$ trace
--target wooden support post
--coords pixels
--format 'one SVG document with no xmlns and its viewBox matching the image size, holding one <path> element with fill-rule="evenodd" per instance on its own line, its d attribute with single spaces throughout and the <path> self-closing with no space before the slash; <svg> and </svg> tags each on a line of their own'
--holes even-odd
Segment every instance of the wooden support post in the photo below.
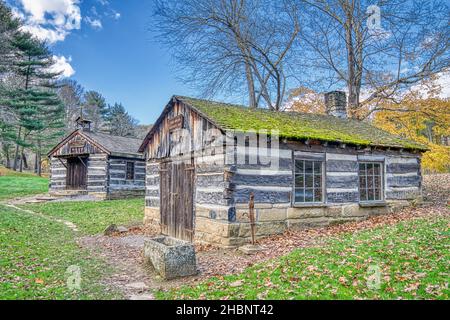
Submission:
<svg viewBox="0 0 450 320">
<path fill-rule="evenodd" d="M 84 162 L 81 157 L 78 156 L 78 158 L 82 164 L 83 164 L 86 169 L 87 167 L 87 166 Z"/>
<path fill-rule="evenodd" d="M 251 229 L 252 241 L 252 245 L 255 245 L 255 230 L 256 222 L 254 208 L 254 193 L 252 192 L 250 193 L 249 206 L 249 216 Z"/>
<path fill-rule="evenodd" d="M 67 169 L 67 165 L 60 159 L 62 158 L 58 158 L 58 159 L 65 168 Z"/>
</svg>

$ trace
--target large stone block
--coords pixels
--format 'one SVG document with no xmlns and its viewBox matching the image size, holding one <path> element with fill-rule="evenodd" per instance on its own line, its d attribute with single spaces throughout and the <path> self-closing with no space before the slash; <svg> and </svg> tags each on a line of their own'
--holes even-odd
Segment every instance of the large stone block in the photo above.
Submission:
<svg viewBox="0 0 450 320">
<path fill-rule="evenodd" d="M 206 205 L 202 206 L 196 206 L 195 211 L 196 218 L 197 217 L 209 218 L 211 219 L 228 221 L 228 209 L 224 209 L 215 207 L 213 206 L 209 207 Z"/>
<path fill-rule="evenodd" d="M 297 228 L 302 229 L 320 227 L 326 226 L 330 224 L 330 223 L 333 219 L 332 218 L 322 217 L 318 217 L 316 218 L 309 218 L 293 219 L 289 219 L 287 223 L 289 228 Z"/>
<path fill-rule="evenodd" d="M 155 219 L 160 220 L 160 208 L 156 207 L 147 207 L 146 206 L 145 211 L 144 219 Z"/>
<path fill-rule="evenodd" d="M 251 221 L 249 219 L 249 212 L 248 208 L 246 209 L 236 209 L 236 221 L 239 222 L 243 222 L 243 223 Z"/>
<path fill-rule="evenodd" d="M 194 247 L 191 243 L 170 237 L 164 236 L 160 236 L 146 241 L 144 247 L 144 255 L 147 261 L 151 263 L 157 272 L 165 279 L 173 279 L 175 278 L 189 276 L 197 274 L 196 256 Z"/>
<path fill-rule="evenodd" d="M 257 209 L 269 209 L 275 206 L 277 204 L 267 203 L 254 203 L 254 208 Z M 236 209 L 247 209 L 248 211 L 249 205 L 248 203 L 247 203 L 238 203 L 235 205 Z"/>
<path fill-rule="evenodd" d="M 366 211 L 361 208 L 359 204 L 348 204 L 346 205 L 342 205 L 341 210 L 341 216 L 344 217 L 363 217 L 368 215 Z"/>
<path fill-rule="evenodd" d="M 257 216 L 257 221 L 263 222 L 264 221 L 282 221 L 286 220 L 287 212 L 287 210 L 282 208 L 277 209 L 273 208 L 271 209 L 258 209 L 256 210 Z"/>
<path fill-rule="evenodd" d="M 286 225 L 286 221 L 279 221 L 275 222 L 265 222 L 257 223 L 256 228 L 256 235 L 258 236 L 262 236 L 278 234 L 285 232 L 287 227 Z"/>
<path fill-rule="evenodd" d="M 207 233 L 221 237 L 228 237 L 229 235 L 229 229 L 230 223 L 224 221 L 209 219 L 211 218 L 196 217 L 195 226 L 195 230 L 201 232 Z"/>
<path fill-rule="evenodd" d="M 92 196 L 98 200 L 105 200 L 107 197 L 107 193 L 105 192 L 94 192 L 90 191 L 87 193 L 91 196 Z"/>
<path fill-rule="evenodd" d="M 400 210 L 411 205 L 411 204 L 409 201 L 405 200 L 395 200 L 393 201 L 388 201 L 388 205 L 390 209 L 390 212 L 395 212 Z"/>
<path fill-rule="evenodd" d="M 287 218 L 289 219 L 293 219 L 310 218 L 321 217 L 325 215 L 327 208 L 323 207 L 312 208 L 310 207 L 293 207 L 287 209 Z"/>
</svg>

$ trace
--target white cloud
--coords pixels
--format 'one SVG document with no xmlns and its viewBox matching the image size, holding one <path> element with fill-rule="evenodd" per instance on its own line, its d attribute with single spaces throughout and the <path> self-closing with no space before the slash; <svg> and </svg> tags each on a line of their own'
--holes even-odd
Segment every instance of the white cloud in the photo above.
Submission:
<svg viewBox="0 0 450 320">
<path fill-rule="evenodd" d="M 97 18 L 87 17 L 85 19 L 86 23 L 88 23 L 92 28 L 97 29 L 102 29 L 103 26 L 101 20 Z"/>
<path fill-rule="evenodd" d="M 102 19 L 107 18 L 117 20 L 121 18 L 121 14 L 112 8 L 109 0 L 97 0 L 97 6 L 92 6 L 90 10 L 84 14 L 83 19 L 80 8 L 80 4 L 83 0 L 8 0 L 12 4 L 13 14 L 24 22 L 23 30 L 31 33 L 41 40 L 47 41 L 51 44 L 60 41 L 64 41 L 67 36 L 74 30 L 80 29 L 82 20 L 94 29 L 103 29 Z"/>
<path fill-rule="evenodd" d="M 117 20 L 121 18 L 121 13 L 114 11 L 112 17 Z"/>
<path fill-rule="evenodd" d="M 109 0 L 97 0 L 101 5 L 105 6 L 109 5 Z"/>
<path fill-rule="evenodd" d="M 71 57 L 67 58 L 64 56 L 58 56 L 54 55 L 53 58 L 54 62 L 55 62 L 53 66 L 49 69 L 51 73 L 52 72 L 58 73 L 62 72 L 60 78 L 67 78 L 72 76 L 75 74 L 75 70 L 73 68 L 70 63 L 73 59 Z"/>
<path fill-rule="evenodd" d="M 80 29 L 81 25 L 81 14 L 79 4 L 79 0 L 17 0 L 16 3 L 20 4 L 20 8 L 14 8 L 15 14 L 23 20 L 25 25 L 23 29 L 30 32 L 40 39 L 48 41 L 52 43 L 59 41 L 63 41 L 68 34 L 73 30 Z"/>
<path fill-rule="evenodd" d="M 437 81 L 436 79 L 436 83 L 440 86 L 441 90 L 440 95 L 441 98 L 450 98 L 450 71 L 448 72 L 444 72 L 440 74 L 439 75 Z"/>
</svg>

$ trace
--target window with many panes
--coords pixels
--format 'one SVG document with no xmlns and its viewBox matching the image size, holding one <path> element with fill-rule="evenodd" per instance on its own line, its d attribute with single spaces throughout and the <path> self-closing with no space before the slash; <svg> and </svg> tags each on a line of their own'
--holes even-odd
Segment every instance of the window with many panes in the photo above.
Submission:
<svg viewBox="0 0 450 320">
<path fill-rule="evenodd" d="M 133 162 L 127 162 L 126 165 L 126 180 L 134 180 L 134 175 L 135 163 Z"/>
<path fill-rule="evenodd" d="M 295 203 L 318 203 L 323 202 L 323 161 L 295 160 Z"/>
<path fill-rule="evenodd" d="M 382 163 L 372 162 L 360 162 L 359 165 L 359 183 L 360 201 L 382 201 L 383 197 Z"/>
</svg>

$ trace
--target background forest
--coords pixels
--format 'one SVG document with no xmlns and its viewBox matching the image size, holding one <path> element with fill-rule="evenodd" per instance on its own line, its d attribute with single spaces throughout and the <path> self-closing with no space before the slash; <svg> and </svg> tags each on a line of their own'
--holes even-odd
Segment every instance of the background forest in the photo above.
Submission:
<svg viewBox="0 0 450 320">
<path fill-rule="evenodd" d="M 348 97 L 348 116 L 363 121 L 367 121 L 385 130 L 427 145 L 430 150 L 423 157 L 424 172 L 448 172 L 450 168 L 450 104 L 448 90 L 450 75 L 448 2 L 441 0 L 418 1 L 406 0 L 369 1 L 269 0 L 231 0 L 167 1 L 153 0 L 149 28 L 155 41 L 167 50 L 174 64 L 174 72 L 183 84 L 191 85 L 196 95 L 200 97 L 243 102 L 251 108 L 266 108 L 276 111 L 294 111 L 324 113 L 323 93 L 332 90 L 344 90 Z M 55 67 L 54 56 L 46 43 L 23 31 L 23 23 L 4 1 L 0 1 L 0 163 L 14 170 L 33 170 L 39 174 L 47 151 L 63 136 L 74 129 L 74 119 L 81 114 L 93 121 L 93 129 L 116 135 L 142 138 L 149 126 L 139 125 L 121 103 L 108 104 L 101 93 L 84 88 L 73 79 L 64 79 Z"/>
<path fill-rule="evenodd" d="M 6 167 L 16 171 L 31 170 L 38 174 L 42 173 L 42 166 L 46 164 L 46 153 L 65 135 L 75 129 L 75 119 L 82 114 L 87 118 L 91 120 L 94 130 L 116 135 L 130 137 L 143 137 L 148 127 L 138 125 L 138 121 L 128 114 L 124 106 L 120 103 L 108 104 L 101 93 L 84 88 L 74 80 L 63 79 L 62 73 L 56 70 L 54 56 L 45 42 L 39 40 L 29 33 L 22 31 L 22 22 L 12 14 L 10 8 L 0 1 L 0 163 Z"/>
</svg>

